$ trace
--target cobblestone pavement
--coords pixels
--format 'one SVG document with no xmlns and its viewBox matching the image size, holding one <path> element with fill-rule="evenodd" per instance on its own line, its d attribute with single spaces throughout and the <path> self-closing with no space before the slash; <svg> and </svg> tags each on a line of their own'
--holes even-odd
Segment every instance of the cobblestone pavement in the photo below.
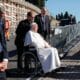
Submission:
<svg viewBox="0 0 80 80">
<path fill-rule="evenodd" d="M 17 74 L 16 77 L 10 77 L 8 76 L 7 80 L 80 80 L 80 54 L 79 49 L 80 51 L 80 47 L 79 44 L 80 46 L 80 42 L 75 48 L 71 49 L 67 56 L 63 59 L 61 61 L 62 65 L 61 66 L 65 67 L 65 68 L 55 73 L 52 73 L 52 72 L 48 74 L 40 76 L 41 75 L 38 75 L 31 79 L 22 77 L 22 76 L 17 77 Z M 16 68 L 16 62 L 17 56 L 12 57 L 10 59 L 12 60 L 10 61 L 8 67 L 9 65 L 9 69 L 14 68 Z M 76 52 L 77 50 L 77 54 Z"/>
</svg>

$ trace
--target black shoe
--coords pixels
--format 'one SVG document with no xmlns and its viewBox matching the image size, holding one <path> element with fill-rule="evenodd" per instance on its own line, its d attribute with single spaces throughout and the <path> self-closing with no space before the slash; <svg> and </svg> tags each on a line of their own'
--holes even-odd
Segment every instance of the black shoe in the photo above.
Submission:
<svg viewBox="0 0 80 80">
<path fill-rule="evenodd" d="M 58 69 L 62 70 L 66 69 L 66 67 L 61 67 Z"/>
<path fill-rule="evenodd" d="M 19 73 L 22 73 L 23 71 L 23 69 L 17 69 L 18 74 Z"/>
<path fill-rule="evenodd" d="M 65 69 L 65 67 L 60 67 L 56 69 L 55 68 L 54 72 L 59 72 Z"/>
<path fill-rule="evenodd" d="M 46 77 L 52 74 L 50 73 L 52 72 L 47 72 L 46 74 L 45 72 L 43 76 Z"/>
<path fill-rule="evenodd" d="M 59 72 L 61 71 L 58 67 L 58 69 L 56 69 L 52 72 L 56 72 L 54 73 Z"/>
</svg>

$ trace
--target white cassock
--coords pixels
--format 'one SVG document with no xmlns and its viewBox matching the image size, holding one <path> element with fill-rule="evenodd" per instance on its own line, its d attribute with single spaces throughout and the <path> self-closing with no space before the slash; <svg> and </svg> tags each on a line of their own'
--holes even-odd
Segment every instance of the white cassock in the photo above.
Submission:
<svg viewBox="0 0 80 80">
<path fill-rule="evenodd" d="M 30 44 L 32 44 L 36 47 L 38 54 L 37 54 L 40 61 L 41 62 L 44 73 L 50 72 L 55 69 L 60 67 L 61 63 L 60 64 L 60 59 L 59 58 L 57 49 L 52 47 L 48 48 L 45 48 L 45 44 L 47 44 L 45 40 L 44 40 L 40 34 L 32 31 L 29 31 L 26 35 L 24 43 L 24 46 L 26 46 Z"/>
</svg>

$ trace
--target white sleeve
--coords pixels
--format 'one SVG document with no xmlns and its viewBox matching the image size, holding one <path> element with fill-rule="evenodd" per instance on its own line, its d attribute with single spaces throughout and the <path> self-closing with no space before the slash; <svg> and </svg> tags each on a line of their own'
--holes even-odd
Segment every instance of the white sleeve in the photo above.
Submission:
<svg viewBox="0 0 80 80">
<path fill-rule="evenodd" d="M 5 58 L 2 60 L 8 62 L 8 59 Z"/>
</svg>

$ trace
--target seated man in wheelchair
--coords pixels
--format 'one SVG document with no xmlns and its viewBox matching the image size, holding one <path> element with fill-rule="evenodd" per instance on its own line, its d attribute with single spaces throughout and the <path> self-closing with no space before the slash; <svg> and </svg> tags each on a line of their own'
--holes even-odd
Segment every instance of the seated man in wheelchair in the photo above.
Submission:
<svg viewBox="0 0 80 80">
<path fill-rule="evenodd" d="M 60 60 L 58 54 L 58 52 L 56 48 L 54 48 L 47 43 L 39 33 L 37 33 L 38 27 L 39 26 L 35 23 L 33 23 L 32 22 L 30 31 L 28 31 L 25 37 L 24 44 L 24 46 L 30 45 L 30 44 L 35 46 L 35 47 L 37 50 L 37 54 L 39 59 L 42 66 L 42 68 L 44 72 L 45 73 L 50 72 L 58 68 L 60 68 L 61 65 Z"/>
</svg>

